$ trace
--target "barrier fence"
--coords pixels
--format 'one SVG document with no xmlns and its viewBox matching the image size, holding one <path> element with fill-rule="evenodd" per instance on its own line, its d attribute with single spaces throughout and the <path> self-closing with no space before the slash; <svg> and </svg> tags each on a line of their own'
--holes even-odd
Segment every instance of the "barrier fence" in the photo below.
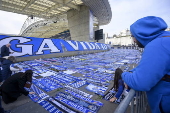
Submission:
<svg viewBox="0 0 170 113">
<path fill-rule="evenodd" d="M 147 97 L 146 96 L 146 92 L 136 91 L 132 89 L 131 89 L 128 94 L 122 101 L 114 112 L 115 113 L 124 113 L 126 112 L 128 107 L 130 107 L 130 113 L 150 113 L 150 109 L 148 105 Z M 140 51 L 141 52 L 145 51 L 144 50 L 143 48 L 140 48 L 136 46 L 120 46 L 122 47 L 118 47 L 116 48 L 129 49 L 136 49 Z"/>
<path fill-rule="evenodd" d="M 122 101 L 119 105 L 114 112 L 115 113 L 126 113 L 128 107 L 130 107 L 130 113 L 150 113 L 150 109 L 149 108 L 147 99 L 146 94 L 145 92 L 137 91 L 136 91 L 132 89 L 131 89 L 128 94 Z"/>
<path fill-rule="evenodd" d="M 141 52 L 145 51 L 144 50 L 144 48 L 141 48 L 137 46 L 112 46 L 112 48 L 123 49 L 135 49 L 140 51 Z"/>
</svg>

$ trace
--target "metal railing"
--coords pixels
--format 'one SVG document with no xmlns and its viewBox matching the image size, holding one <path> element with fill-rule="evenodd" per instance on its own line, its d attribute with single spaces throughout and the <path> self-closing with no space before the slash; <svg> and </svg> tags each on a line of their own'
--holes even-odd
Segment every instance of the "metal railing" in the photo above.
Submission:
<svg viewBox="0 0 170 113">
<path fill-rule="evenodd" d="M 146 94 L 145 92 L 137 91 L 136 91 L 132 89 L 131 89 L 128 94 L 122 101 L 119 105 L 114 112 L 115 113 L 124 113 L 126 112 L 128 107 L 130 107 L 130 113 L 146 113 L 150 111 L 149 108 L 147 99 Z"/>
</svg>

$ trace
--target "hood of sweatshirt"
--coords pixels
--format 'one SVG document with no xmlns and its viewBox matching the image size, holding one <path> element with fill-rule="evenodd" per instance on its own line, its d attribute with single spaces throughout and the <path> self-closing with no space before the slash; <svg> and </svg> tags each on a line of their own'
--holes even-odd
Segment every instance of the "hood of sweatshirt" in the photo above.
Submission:
<svg viewBox="0 0 170 113">
<path fill-rule="evenodd" d="M 164 32 L 167 27 L 167 25 L 163 19 L 159 17 L 152 16 L 148 16 L 143 18 L 142 18 L 133 23 L 130 27 L 131 34 L 145 47 L 147 44 L 160 35 L 164 33 Z"/>
</svg>

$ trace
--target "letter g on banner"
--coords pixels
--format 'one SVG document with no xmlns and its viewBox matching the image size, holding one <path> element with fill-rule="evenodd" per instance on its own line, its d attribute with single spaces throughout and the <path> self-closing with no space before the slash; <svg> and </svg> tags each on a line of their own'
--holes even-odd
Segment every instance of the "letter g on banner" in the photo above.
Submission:
<svg viewBox="0 0 170 113">
<path fill-rule="evenodd" d="M 10 48 L 10 51 L 15 53 L 11 54 L 14 56 L 21 56 L 28 55 L 32 55 L 32 49 L 33 45 L 31 44 L 22 44 L 24 43 L 32 41 L 30 40 L 32 39 L 21 37 L 8 37 L 6 38 L 5 38 L 1 40 L 0 39 L 0 43 L 5 45 L 6 44 L 7 44 L 14 40 L 19 40 L 19 43 L 21 44 L 17 44 L 13 45 L 13 43 Z M 21 51 L 18 51 L 13 48 L 21 48 Z M 2 45 L 0 45 L 2 46 L 4 45 Z"/>
</svg>

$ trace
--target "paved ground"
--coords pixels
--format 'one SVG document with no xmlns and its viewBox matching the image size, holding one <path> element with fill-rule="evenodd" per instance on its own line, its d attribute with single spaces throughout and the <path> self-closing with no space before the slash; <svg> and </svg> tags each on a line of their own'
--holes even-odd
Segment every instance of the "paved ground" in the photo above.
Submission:
<svg viewBox="0 0 170 113">
<path fill-rule="evenodd" d="M 48 111 L 47 111 L 37 103 L 34 103 L 31 99 L 30 101 L 29 97 L 22 95 L 22 96 L 18 98 L 18 100 L 13 103 L 7 104 L 6 105 L 3 101 L 2 103 L 2 107 L 3 106 L 5 110 L 12 110 L 12 113 L 48 113 Z M 100 101 L 105 104 L 104 105 L 104 106 L 100 108 L 101 109 L 97 112 L 99 113 L 113 113 L 116 108 L 118 105 L 119 104 L 111 103 L 110 102 L 103 99 L 94 93 L 92 92 L 87 91 L 85 88 L 87 85 L 84 86 L 80 88 L 77 88 L 83 91 L 93 95 L 92 99 L 95 100 Z M 59 90 L 61 91 L 54 90 L 48 93 L 47 94 L 51 96 L 55 96 L 57 93 L 62 91 L 66 89 L 65 88 L 63 89 Z M 105 93 L 105 94 L 111 89 L 113 85 L 113 81 L 110 81 L 110 84 L 108 89 Z M 77 73 L 75 74 L 73 75 L 75 76 L 82 76 L 78 73 Z M 131 112 L 130 111 L 130 108 L 128 108 L 127 113 Z"/>
<path fill-rule="evenodd" d="M 12 110 L 12 113 L 50 113 L 47 111 L 37 103 L 34 103 L 31 99 L 30 101 L 29 97 L 22 95 L 22 96 L 18 98 L 18 100 L 13 103 L 7 105 L 2 102 L 2 106 L 3 106 L 5 110 Z M 114 113 L 115 109 L 117 108 L 118 104 L 112 103 L 110 103 L 110 102 L 100 98 L 100 97 L 92 92 L 87 91 L 85 88 L 87 85 L 84 86 L 80 88 L 79 89 L 83 91 L 93 95 L 92 99 L 95 100 L 100 101 L 105 104 L 104 105 L 104 106 L 99 109 L 98 113 Z M 50 96 L 54 96 L 59 92 L 64 90 L 66 89 L 61 89 L 60 91 L 56 90 L 54 90 L 50 92 L 46 93 Z M 110 81 L 111 85 L 110 83 L 108 90 L 104 93 L 106 93 L 111 89 L 113 85 L 113 81 Z M 75 74 L 73 75 L 75 76 L 82 76 L 81 74 L 77 73 Z M 130 108 L 129 106 L 126 113 L 130 113 Z M 130 69 L 132 69 L 132 67 L 136 67 L 136 65 L 132 66 L 130 66 Z M 151 113 L 149 112 L 151 111 L 147 112 L 147 113 Z M 123 66 L 122 69 L 124 68 Z"/>
<path fill-rule="evenodd" d="M 38 104 L 33 102 L 29 99 L 29 97 L 22 95 L 22 96 L 18 98 L 18 100 L 13 103 L 7 105 L 2 102 L 2 106 L 7 110 L 12 110 L 12 113 L 48 113 L 48 111 L 47 111 Z M 116 108 L 118 105 L 119 104 L 111 103 L 110 102 L 103 99 L 100 99 L 99 96 L 98 96 L 91 92 L 85 91 L 90 94 L 94 94 L 94 97 L 93 95 L 92 99 L 100 101 L 105 104 L 104 105 L 104 106 L 100 108 L 101 109 L 97 112 L 100 113 L 113 113 Z M 55 94 L 59 91 L 53 91 L 49 93 L 46 94 L 49 94 L 51 96 L 57 95 Z M 84 89 L 83 86 L 82 88 Z"/>
</svg>

